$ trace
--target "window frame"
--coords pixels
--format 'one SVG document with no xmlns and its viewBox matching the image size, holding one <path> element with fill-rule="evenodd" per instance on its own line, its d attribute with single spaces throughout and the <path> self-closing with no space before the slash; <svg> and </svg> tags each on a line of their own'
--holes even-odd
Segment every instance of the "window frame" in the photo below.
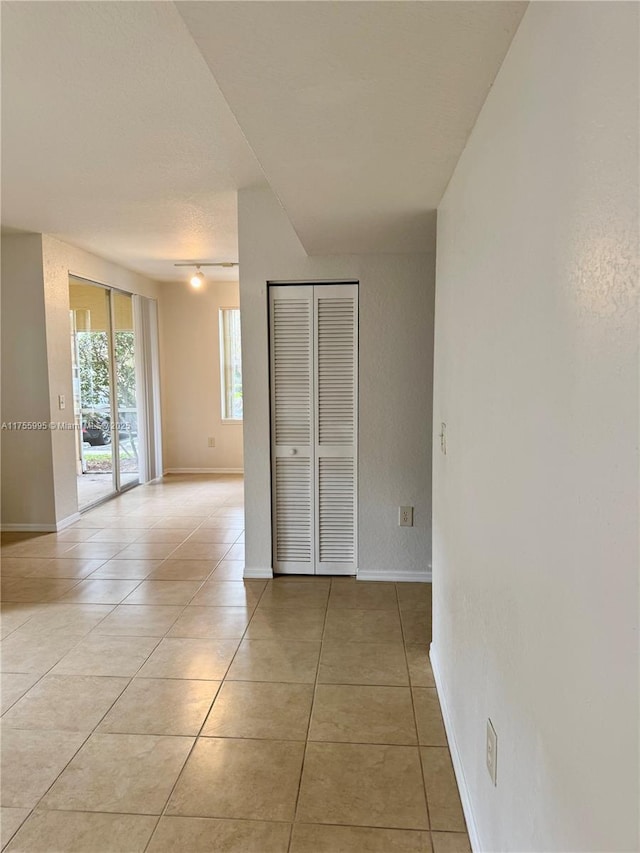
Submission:
<svg viewBox="0 0 640 853">
<path fill-rule="evenodd" d="M 238 323 L 240 323 L 240 308 L 237 304 L 228 306 L 219 306 L 218 311 L 219 351 L 220 383 L 220 400 L 221 424 L 239 425 L 243 423 L 243 415 L 240 417 L 227 417 L 227 369 L 226 346 L 225 321 L 225 312 L 238 311 Z M 240 354 L 240 368 L 242 372 L 242 360 Z M 240 347 L 241 345 L 241 328 L 240 330 Z"/>
</svg>

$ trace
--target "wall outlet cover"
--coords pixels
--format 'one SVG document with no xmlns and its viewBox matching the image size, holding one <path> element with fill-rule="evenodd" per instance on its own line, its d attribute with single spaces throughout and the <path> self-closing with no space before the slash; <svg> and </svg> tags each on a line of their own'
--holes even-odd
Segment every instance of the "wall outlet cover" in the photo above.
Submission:
<svg viewBox="0 0 640 853">
<path fill-rule="evenodd" d="M 399 526 L 409 527 L 413 526 L 413 506 L 400 506 L 399 509 Z"/>
</svg>

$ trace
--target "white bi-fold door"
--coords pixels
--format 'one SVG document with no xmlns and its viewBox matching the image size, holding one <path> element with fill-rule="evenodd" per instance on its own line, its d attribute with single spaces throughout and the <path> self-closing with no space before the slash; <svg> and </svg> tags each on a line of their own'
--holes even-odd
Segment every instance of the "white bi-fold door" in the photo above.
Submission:
<svg viewBox="0 0 640 853">
<path fill-rule="evenodd" d="M 358 284 L 306 284 L 301 285 L 278 285 L 269 287 L 274 571 L 281 573 L 341 575 L 357 574 L 357 454 Z"/>
</svg>

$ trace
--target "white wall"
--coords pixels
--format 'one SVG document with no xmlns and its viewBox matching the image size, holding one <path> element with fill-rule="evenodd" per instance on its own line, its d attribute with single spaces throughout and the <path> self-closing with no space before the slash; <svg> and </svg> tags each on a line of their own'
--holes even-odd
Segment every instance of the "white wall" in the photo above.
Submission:
<svg viewBox="0 0 640 853">
<path fill-rule="evenodd" d="M 43 235 L 44 286 L 47 330 L 47 347 L 51 420 L 73 421 L 73 391 L 72 387 L 69 306 L 69 273 L 95 282 L 153 298 L 157 296 L 156 283 L 139 274 L 47 235 Z M 52 433 L 53 459 L 57 523 L 77 513 L 77 483 L 74 436 L 72 432 L 56 431 Z M 58 410 L 58 397 L 64 393 L 68 407 L 62 412 Z"/>
<path fill-rule="evenodd" d="M 153 298 L 157 296 L 156 283 L 138 274 L 46 235 L 2 235 L 3 270 L 3 380 L 8 377 L 7 389 L 3 391 L 4 420 L 42 420 L 73 423 L 73 403 L 69 314 L 69 274 Z M 30 448 L 37 443 L 39 453 L 18 452 L 17 448 L 28 447 L 23 437 L 11 436 L 3 446 L 3 525 L 30 524 L 44 528 L 63 524 L 74 517 L 78 510 L 74 434 L 72 430 L 56 430 L 28 438 Z M 38 374 L 28 385 L 24 384 L 25 369 Z M 66 408 L 62 411 L 57 407 L 60 394 L 66 396 Z M 16 387 L 23 389 L 15 396 Z"/>
<path fill-rule="evenodd" d="M 50 417 L 42 247 L 42 238 L 40 234 L 2 235 L 2 407 L 1 418 L 7 425 L 13 422 L 49 423 Z M 51 435 L 48 430 L 16 430 L 4 429 L 1 434 L 2 456 L 2 525 L 9 527 L 19 526 L 43 528 L 55 526 L 55 505 Z"/>
<path fill-rule="evenodd" d="M 359 577 L 427 580 L 431 555 L 430 456 L 434 255 L 380 255 L 308 257 L 277 200 L 269 189 L 250 189 L 239 193 L 240 289 L 243 345 L 244 437 L 247 575 L 270 575 L 272 565 L 270 467 L 267 280 L 299 280 L 354 279 L 360 281 L 359 300 Z M 397 527 L 398 506 L 415 506 L 415 527 Z"/>
<path fill-rule="evenodd" d="M 500 851 L 638 851 L 638 346 L 638 6 L 633 3 L 531 3 L 438 210 L 434 425 L 447 422 L 448 454 L 434 444 L 434 660 L 454 748 L 478 850 Z M 498 786 L 493 789 L 484 765 L 485 723 L 490 715 L 498 733 Z"/>
<path fill-rule="evenodd" d="M 221 409 L 219 329 L 219 308 L 239 307 L 239 287 L 237 282 L 219 282 L 207 281 L 201 290 L 195 291 L 187 283 L 166 283 L 159 285 L 159 300 L 162 377 L 164 470 L 243 470 L 242 424 L 223 423 Z M 215 448 L 208 448 L 209 436 L 215 438 Z"/>
</svg>

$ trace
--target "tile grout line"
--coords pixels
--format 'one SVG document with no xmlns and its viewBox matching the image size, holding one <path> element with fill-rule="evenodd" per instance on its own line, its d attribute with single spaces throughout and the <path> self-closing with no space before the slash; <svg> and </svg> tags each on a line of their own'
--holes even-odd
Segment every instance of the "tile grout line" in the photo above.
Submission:
<svg viewBox="0 0 640 853">
<path fill-rule="evenodd" d="M 183 763 L 165 802 L 164 806 L 157 820 L 153 830 L 144 849 L 144 853 L 147 851 L 163 817 L 167 817 L 167 809 L 177 786 L 193 753 L 213 707 L 221 691 L 226 679 L 228 673 L 234 661 L 257 606 L 257 603 L 252 612 L 252 615 L 245 628 L 242 637 L 239 641 L 235 651 L 222 677 L 219 681 L 219 685 L 216 691 L 208 710 L 205 714 L 201 724 L 195 736 L 191 747 Z M 266 583 L 258 599 L 258 604 L 264 593 L 267 586 Z"/>
<path fill-rule="evenodd" d="M 128 676 L 128 681 L 127 683 L 102 716 L 98 722 L 88 733 L 78 748 L 73 754 L 69 760 L 62 769 L 56 776 L 52 783 L 42 795 L 33 807 L 29 811 L 25 818 L 12 834 L 10 839 L 6 842 L 9 843 L 11 840 L 29 819 L 40 804 L 42 800 L 52 788 L 69 765 L 73 761 L 80 751 L 86 744 L 88 740 L 93 734 L 97 733 L 98 726 L 101 724 L 105 717 L 110 711 L 140 671 L 140 670 L 149 658 L 157 648 L 164 637 L 166 637 L 167 632 L 172 628 L 177 618 L 167 630 L 164 635 L 158 638 L 156 643 L 138 669 L 132 676 Z M 116 604 L 111 606 L 111 610 L 103 616 L 94 627 L 84 634 L 78 637 L 78 642 L 71 647 L 62 657 L 47 670 L 43 673 L 40 676 L 33 685 L 12 704 L 5 712 L 9 710 L 30 692 L 44 677 L 48 675 L 57 664 L 72 651 L 98 627 L 108 616 L 112 614 L 119 605 Z M 35 614 L 32 614 L 22 625 L 13 630 L 17 630 L 20 627 L 27 624 Z M 46 605 L 47 604 L 54 604 L 55 600 L 48 602 L 34 602 L 34 603 Z M 208 577 L 210 577 L 221 561 L 220 559 Z M 205 579 L 194 593 L 194 598 L 197 593 L 206 579 Z M 189 604 L 188 601 L 183 607 L 180 616 Z M 74 606 L 75 602 L 67 602 L 68 606 Z M 108 558 L 100 565 L 104 565 L 104 562 L 108 562 L 108 560 L 113 558 Z M 14 632 L 12 631 L 6 636 L 9 636 Z M 101 635 L 105 637 L 110 635 Z M 157 638 L 148 638 L 152 640 Z M 212 703 L 215 701 L 215 695 Z M 81 577 L 78 582 L 83 579 Z M 75 588 L 74 584 L 71 588 Z M 205 717 L 205 722 L 208 714 Z M 220 682 L 221 687 L 222 682 Z M 138 584 L 135 588 L 137 588 Z"/>
<path fill-rule="evenodd" d="M 291 822 L 291 827 L 287 852 L 290 853 L 291 846 L 293 842 L 293 835 L 297 820 L 300 797 L 302 789 L 302 784 L 309 742 L 309 736 L 314 712 L 319 681 L 319 674 L 322 657 L 323 646 L 325 635 L 330 596 L 333 585 L 333 577 L 330 580 L 324 611 L 324 616 L 317 662 L 316 661 L 315 678 L 313 684 L 313 693 L 306 734 L 304 745 L 296 798 L 293 810 L 293 816 Z"/>
<path fill-rule="evenodd" d="M 57 774 L 54 780 L 51 784 L 46 790 L 40 797 L 37 802 L 31 811 L 35 811 L 42 802 L 42 801 L 51 790 L 58 781 L 64 772 L 71 763 L 77 756 L 82 748 L 84 747 L 91 736 L 96 733 L 97 727 L 96 725 L 92 730 L 90 730 L 85 738 L 69 760 L 64 766 L 61 771 Z M 133 675 L 129 677 L 129 684 L 133 680 L 144 664 L 148 659 L 148 658 L 155 650 L 159 644 L 160 640 L 160 638 L 138 669 Z M 111 677 L 126 677 L 128 676 L 108 676 Z M 116 700 L 115 699 L 110 708 L 112 707 Z M 127 685 L 122 692 L 129 686 Z M 102 722 L 103 717 L 99 722 Z M 54 809 L 53 811 L 60 811 Z M 118 698 L 123 694 L 121 693 Z M 81 731 L 80 734 L 84 734 Z M 44 809 L 48 811 L 48 809 Z"/>
<path fill-rule="evenodd" d="M 122 694 L 127 688 L 138 674 L 149 658 L 158 647 L 164 636 L 157 639 L 157 641 L 145 659 L 140 665 L 134 674 L 130 676 L 103 676 L 106 677 L 128 677 L 128 683 L 110 706 L 109 708 L 101 718 L 100 720 L 93 729 L 89 731 L 86 737 L 72 756 L 57 775 L 51 784 L 41 796 L 36 803 L 32 808 L 30 812 L 21 826 L 25 823 L 41 803 L 43 799 L 60 778 L 62 774 L 84 746 L 88 740 L 93 734 L 97 733 L 97 729 L 104 719 L 106 715 L 111 709 L 122 695 Z M 25 698 L 26 694 L 31 691 L 31 689 L 41 682 L 44 677 L 50 674 L 52 669 L 54 669 L 69 653 L 77 648 L 80 643 L 88 637 L 93 631 L 97 627 L 115 610 L 118 605 L 113 605 L 111 612 L 104 615 L 103 619 L 100 620 L 97 625 L 84 635 L 80 637 L 78 641 L 68 652 L 63 655 L 61 659 L 54 664 L 53 664 L 51 668 L 41 675 L 39 679 L 18 700 L 9 707 L 13 707 L 20 699 Z M 189 604 L 185 604 L 183 608 L 184 609 Z M 97 635 L 100 636 L 110 636 L 108 635 Z M 155 639 L 157 638 L 148 638 L 151 639 Z M 198 591 L 200 588 L 198 586 Z M 9 709 L 5 709 L 8 711 Z"/>
<path fill-rule="evenodd" d="M 426 787 L 421 744 L 416 710 L 415 705 L 412 681 L 406 649 L 407 643 L 406 643 L 404 623 L 402 619 L 402 611 L 400 605 L 400 598 L 398 590 L 398 584 L 394 583 L 400 619 L 403 642 L 403 648 L 408 679 L 414 723 L 416 729 L 417 747 L 418 756 L 422 786 L 426 810 L 429 836 L 429 844 L 433 852 L 433 842 L 431 821 L 431 817 Z"/>
<path fill-rule="evenodd" d="M 234 653 L 229 664 L 226 669 L 215 695 L 212 700 L 208 710 L 204 715 L 203 721 L 194 740 L 194 744 L 190 750 L 189 755 L 182 766 L 175 783 L 165 805 L 163 812 L 159 815 L 152 815 L 157 818 L 156 823 L 156 827 L 152 832 L 146 847 L 151 843 L 152 837 L 155 837 L 157 827 L 162 817 L 166 812 L 167 807 L 177 783 L 183 773 L 192 751 L 199 737 L 206 737 L 202 732 L 207 721 L 216 702 L 219 698 L 223 685 L 228 682 L 229 671 L 238 653 L 241 644 L 246 639 L 251 623 L 255 617 L 259 606 L 264 600 L 265 592 L 269 584 L 265 584 L 259 596 L 256 604 L 252 605 L 250 618 L 242 633 L 242 636 L 238 642 Z M 187 609 L 191 607 L 197 607 L 197 605 L 192 605 L 191 602 L 205 583 L 216 580 L 214 578 L 215 572 L 228 553 L 232 545 L 230 545 L 225 554 L 215 565 L 207 577 L 202 580 L 197 589 L 187 603 L 181 606 L 180 613 L 173 621 L 160 637 L 152 639 L 158 639 L 152 650 L 133 676 L 127 676 L 128 680 L 127 685 L 115 700 L 111 704 L 109 708 L 103 715 L 98 723 L 94 727 L 93 732 L 97 732 L 98 727 L 101 725 L 104 719 L 121 697 L 123 693 L 136 677 L 140 679 L 145 677 L 139 675 L 141 669 L 157 648 L 164 638 L 166 639 L 178 620 Z M 327 640 L 326 633 L 326 626 L 327 626 L 329 598 L 325 603 L 323 625 L 322 634 L 320 642 L 320 648 L 315 670 L 315 679 L 313 685 L 313 700 L 307 724 L 307 734 L 304 743 L 304 749 L 305 753 L 310 742 L 309 737 L 311 729 L 311 724 L 313 717 L 313 711 L 315 706 L 317 690 L 319 685 L 319 674 L 323 648 Z M 408 674 L 408 684 L 411 695 L 412 707 L 414 718 L 414 723 L 417 732 L 417 724 L 416 709 L 414 700 L 415 696 L 411 679 L 411 674 L 409 668 L 408 661 L 407 646 L 404 621 L 402 619 L 402 610 L 399 606 L 399 593 L 397 585 L 393 584 L 396 598 L 396 606 L 400 612 L 400 618 L 405 664 Z M 98 629 L 99 625 L 111 615 L 119 605 L 126 606 L 120 602 L 120 604 L 112 605 L 111 608 L 89 632 L 82 637 L 80 637 L 78 642 L 82 642 L 82 640 L 93 633 L 93 631 Z M 300 777 L 298 785 L 296 804 L 295 811 L 297 812 L 298 803 L 301 791 L 302 783 L 302 778 L 304 766 L 304 758 L 303 765 L 300 772 Z M 172 550 L 169 555 L 160 561 L 161 565 L 171 558 Z M 36 684 L 51 671 L 49 670 L 40 676 Z M 293 843 L 292 831 L 289 836 L 289 846 Z M 329 587 L 329 593 L 334 585 L 334 580 L 331 580 Z M 201 606 L 218 606 L 225 607 L 233 605 L 209 605 L 205 604 Z M 211 681 L 215 679 L 193 679 L 200 681 Z M 272 738 L 255 738 L 255 740 L 270 740 Z M 426 789 L 425 792 L 425 798 L 427 810 L 428 810 L 428 798 L 426 798 Z M 29 617 L 23 625 L 27 624 L 32 617 Z M 420 745 L 418 741 L 417 747 L 420 755 Z M 73 602 L 68 602 L 69 606 L 75 606 Z M 386 684 L 381 686 L 392 687 L 393 685 Z M 85 740 L 79 749 L 82 749 L 86 742 Z M 196 530 L 202 528 L 203 521 Z M 227 581 L 214 581 L 217 583 L 223 583 Z M 246 740 L 254 740 L 253 738 L 243 738 Z M 398 829 L 398 827 L 389 827 L 389 829 Z M 245 818 L 242 820 L 253 820 L 250 818 Z M 284 613 L 289 608 L 283 608 Z M 371 642 L 366 639 L 361 642 Z M 106 814 L 116 814 L 111 812 L 106 812 Z M 204 639 L 218 639 L 216 638 L 201 638 Z M 424 788 L 424 774 L 422 780 Z M 239 533 L 237 539 L 243 534 Z M 207 815 L 203 815 L 203 817 L 212 817 Z M 285 638 L 285 643 L 290 641 Z M 77 750 L 72 759 L 77 755 Z M 77 648 L 76 644 L 71 648 Z M 31 688 L 25 692 L 28 694 Z M 67 768 L 67 764 L 61 773 Z M 90 810 L 89 813 L 97 813 Z M 195 531 L 186 538 L 188 539 Z M 376 686 L 368 684 L 365 686 Z M 280 823 L 286 823 L 286 821 L 281 821 Z M 43 602 L 44 605 L 50 602 Z M 408 628 L 413 627 L 409 624 Z M 84 811 L 82 810 L 72 810 L 75 811 Z M 142 635 L 133 635 L 137 637 Z M 294 817 L 294 826 L 295 824 L 295 815 Z M 374 827 L 378 829 L 383 827 Z M 175 546 L 179 547 L 180 543 Z M 55 663 L 52 668 L 56 667 Z M 280 682 L 283 683 L 291 683 L 289 682 Z M 371 608 L 363 608 L 367 610 Z M 20 697 L 17 701 L 24 697 Z M 11 707 L 16 704 L 14 702 Z M 348 643 L 348 640 L 343 641 Z M 27 816 L 26 820 L 30 819 Z M 237 638 L 230 638 L 235 640 Z M 235 542 L 231 544 L 237 544 Z M 392 744 L 395 746 L 398 744 Z"/>
</svg>

